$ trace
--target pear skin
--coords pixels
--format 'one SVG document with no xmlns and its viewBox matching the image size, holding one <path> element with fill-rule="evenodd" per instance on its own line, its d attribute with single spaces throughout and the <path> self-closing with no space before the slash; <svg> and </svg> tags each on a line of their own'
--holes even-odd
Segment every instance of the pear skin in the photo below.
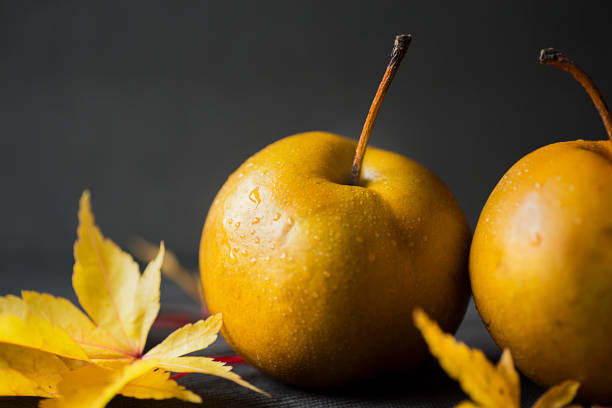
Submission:
<svg viewBox="0 0 612 408">
<path fill-rule="evenodd" d="M 481 214 L 475 233 L 470 256 L 470 275 L 475 302 L 486 326 L 500 348 L 509 347 L 516 364 L 522 372 L 537 383 L 548 387 L 568 379 L 580 381 L 580 396 L 601 403 L 612 403 L 612 156 L 608 147 L 609 141 L 590 142 L 580 140 L 553 144 L 539 149 L 520 160 L 506 173 L 489 198 Z"/>
<path fill-rule="evenodd" d="M 288 137 L 272 144 L 250 158 L 227 180 L 211 206 L 203 230 L 200 249 L 201 276 L 206 303 L 212 313 L 223 313 L 223 335 L 236 352 L 257 368 L 288 383 L 303 386 L 329 386 L 360 379 L 379 373 L 415 366 L 428 356 L 426 346 L 410 320 L 413 308 L 420 306 L 448 332 L 455 332 L 464 314 L 469 296 L 467 261 L 471 233 L 463 212 L 450 191 L 432 172 L 404 156 L 369 147 L 363 162 L 360 185 L 350 185 L 350 169 L 356 146 L 354 141 L 329 133 L 311 132 Z"/>
</svg>

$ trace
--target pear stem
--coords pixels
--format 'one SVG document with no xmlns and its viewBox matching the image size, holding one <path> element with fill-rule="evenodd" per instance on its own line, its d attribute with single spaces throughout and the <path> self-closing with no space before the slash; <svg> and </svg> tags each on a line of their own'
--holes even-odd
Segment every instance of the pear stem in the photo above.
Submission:
<svg viewBox="0 0 612 408">
<path fill-rule="evenodd" d="M 541 49 L 539 60 L 541 64 L 554 66 L 563 70 L 569 73 L 579 82 L 589 95 L 601 117 L 608 135 L 612 144 L 612 115 L 600 92 L 591 79 L 582 69 L 573 62 L 569 60 L 560 52 L 552 48 Z"/>
<path fill-rule="evenodd" d="M 381 81 L 370 108 L 359 139 L 352 167 L 351 180 L 351 184 L 356 186 L 359 185 L 362 165 L 365 153 L 374 125 L 383 100 L 388 89 L 411 42 L 412 36 L 408 34 L 406 35 L 398 35 L 396 36 L 389 63 Z"/>
</svg>

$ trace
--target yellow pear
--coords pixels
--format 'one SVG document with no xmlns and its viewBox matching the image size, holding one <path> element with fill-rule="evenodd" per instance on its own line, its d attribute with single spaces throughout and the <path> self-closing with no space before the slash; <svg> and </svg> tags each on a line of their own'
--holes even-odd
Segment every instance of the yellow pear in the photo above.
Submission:
<svg viewBox="0 0 612 408">
<path fill-rule="evenodd" d="M 548 145 L 529 154 L 517 162 L 503 177 L 491 194 L 479 218 L 470 254 L 470 274 L 473 293 L 478 310 L 491 335 L 500 347 L 510 349 L 518 367 L 525 375 L 543 386 L 550 386 L 568 379 L 579 381 L 581 398 L 601 403 L 612 403 L 612 140 L 591 141 L 577 140 Z M 612 119 L 602 97 L 586 74 L 554 49 L 542 50 L 540 61 L 568 71 L 585 87 L 602 116 L 608 135 L 612 135 Z"/>
<path fill-rule="evenodd" d="M 456 330 L 464 314 L 469 295 L 467 259 L 471 235 L 464 214 L 449 189 L 428 169 L 401 155 L 373 148 L 365 149 L 380 103 L 408 45 L 410 36 L 398 36 L 391 59 L 373 103 L 358 148 L 354 141 L 330 133 L 312 132 L 291 136 L 270 145 L 251 157 L 230 176 L 216 197 L 208 213 L 201 239 L 200 266 L 205 300 L 212 313 L 223 313 L 223 335 L 230 345 L 252 365 L 286 382 L 302 386 L 329 386 L 363 378 L 382 372 L 417 364 L 429 354 L 411 320 L 412 309 L 420 305 L 448 331 Z"/>
</svg>

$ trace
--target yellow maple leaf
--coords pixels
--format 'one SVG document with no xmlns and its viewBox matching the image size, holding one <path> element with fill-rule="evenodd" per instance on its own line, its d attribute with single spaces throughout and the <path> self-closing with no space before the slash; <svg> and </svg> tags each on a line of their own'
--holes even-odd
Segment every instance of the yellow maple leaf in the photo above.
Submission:
<svg viewBox="0 0 612 408">
<path fill-rule="evenodd" d="M 170 378 L 170 373 L 162 370 L 154 370 L 148 372 L 141 376 L 127 383 L 121 390 L 121 395 L 135 398 L 154 399 L 161 399 L 176 398 L 187 401 L 198 403 L 202 401 L 201 397 L 188 390 L 181 386 Z"/>
<path fill-rule="evenodd" d="M 38 315 L 32 313 L 26 303 L 21 299 L 11 295 L 4 297 L 0 297 L 0 342 L 24 346 L 43 351 L 52 353 L 68 358 L 88 360 L 88 357 L 79 345 L 64 330 Z"/>
<path fill-rule="evenodd" d="M 75 342 L 82 348 L 88 359 L 119 359 L 131 357 L 127 350 L 123 350 L 121 346 L 105 329 L 94 324 L 81 310 L 66 299 L 47 294 L 30 291 L 22 291 L 22 300 L 24 305 L 30 313 L 42 318 L 65 331 L 70 337 Z"/>
<path fill-rule="evenodd" d="M 81 305 L 94 322 L 101 326 L 118 341 L 123 349 L 133 356 L 138 356 L 142 354 L 147 334 L 159 310 L 160 267 L 163 259 L 163 244 L 157 256 L 147 267 L 142 275 L 137 264 L 130 255 L 124 252 L 111 240 L 105 239 L 95 224 L 87 191 L 81 198 L 79 213 L 78 241 L 74 245 L 75 266 L 72 280 L 74 289 Z"/>
<path fill-rule="evenodd" d="M 455 406 L 462 408 L 520 408 L 520 385 L 519 376 L 514 366 L 510 350 L 504 350 L 497 365 L 493 365 L 480 350 L 470 348 L 463 343 L 458 341 L 451 335 L 443 332 L 435 322 L 430 319 L 421 309 L 415 309 L 413 316 L 416 327 L 420 330 L 431 352 L 438 360 L 441 366 L 450 377 L 458 381 L 464 392 L 470 396 L 473 401 L 465 401 Z M 531 408 L 563 408 L 572 401 L 580 384 L 574 381 L 567 381 L 549 389 Z"/>
<path fill-rule="evenodd" d="M 30 396 L 53 397 L 57 395 L 57 385 L 61 379 L 61 375 L 69 369 L 62 359 L 53 354 L 42 352 L 38 350 L 25 348 L 9 344 L 0 344 L 0 380 L 1 388 L 5 391 L 3 395 L 21 396 L 26 395 Z"/>
<path fill-rule="evenodd" d="M 560 408 L 564 407 L 574 399 L 580 384 L 575 381 L 568 380 L 563 382 L 562 383 L 552 387 L 540 397 L 532 407 L 533 408 Z"/>
<path fill-rule="evenodd" d="M 172 358 L 187 354 L 207 347 L 217 339 L 217 334 L 221 327 L 222 323 L 222 318 L 221 314 L 216 314 L 204 321 L 201 320 L 195 323 L 186 325 L 170 334 L 166 339 L 151 349 L 147 353 L 143 358 L 157 358 L 161 357 Z"/>
<path fill-rule="evenodd" d="M 192 271 L 182 266 L 177 257 L 172 251 L 166 249 L 164 259 L 161 270 L 164 275 L 175 283 L 187 294 L 193 299 L 199 303 L 204 304 L 204 300 L 203 296 L 202 287 L 199 282 L 199 275 L 196 271 Z M 148 262 L 155 258 L 158 250 L 157 246 L 139 237 L 137 237 L 130 242 L 129 248 L 136 258 L 144 262 Z"/>
<path fill-rule="evenodd" d="M 80 200 L 78 238 L 74 249 L 75 261 L 72 285 L 86 314 L 66 299 L 24 290 L 21 298 L 13 296 L 0 297 L 0 395 L 32 395 L 55 398 L 41 402 L 41 407 L 102 407 L 118 393 L 138 398 L 178 398 L 193 402 L 200 402 L 198 396 L 180 386 L 170 378 L 169 372 L 195 372 L 217 375 L 259 392 L 263 392 L 244 381 L 227 366 L 205 357 L 180 357 L 186 354 L 203 349 L 215 341 L 222 323 L 221 314 L 181 327 L 143 356 L 147 335 L 159 311 L 160 268 L 163 261 L 164 247 L 162 242 L 158 253 L 141 274 L 132 257 L 103 235 L 95 224 L 89 200 L 89 193 L 85 192 Z M 11 348 L 18 348 L 22 358 L 4 358 Z"/>
<path fill-rule="evenodd" d="M 70 408 L 103 407 L 130 382 L 145 375 L 155 368 L 152 362 L 137 361 L 130 364 L 126 364 L 118 369 L 110 369 L 91 364 L 82 367 L 64 374 L 58 386 L 59 393 L 58 398 L 42 400 L 39 404 L 39 408 Z"/>
</svg>

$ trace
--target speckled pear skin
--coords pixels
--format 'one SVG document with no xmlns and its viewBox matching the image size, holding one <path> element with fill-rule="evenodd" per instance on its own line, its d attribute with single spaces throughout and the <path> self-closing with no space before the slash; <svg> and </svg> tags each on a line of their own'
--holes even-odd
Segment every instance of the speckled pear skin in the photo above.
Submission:
<svg viewBox="0 0 612 408">
<path fill-rule="evenodd" d="M 339 136 L 321 132 L 309 132 L 288 137 L 270 145 L 247 160 L 224 184 L 209 211 L 202 234 L 200 253 L 201 275 L 206 302 L 212 313 L 223 313 L 223 335 L 236 352 L 257 368 L 283 381 L 300 386 L 330 386 L 364 378 L 383 371 L 414 366 L 429 356 L 426 347 L 412 323 L 411 312 L 419 305 L 447 331 L 454 332 L 464 315 L 469 296 L 467 262 L 471 232 L 461 208 L 447 187 L 429 170 L 404 156 L 368 147 L 363 167 L 361 186 L 348 185 L 356 142 Z"/>
<path fill-rule="evenodd" d="M 540 385 L 551 386 L 567 379 L 578 380 L 581 384 L 579 394 L 583 399 L 605 404 L 612 403 L 612 158 L 610 141 L 588 141 L 578 140 L 545 146 L 520 159 L 506 174 L 492 192 L 480 216 L 472 244 L 470 259 L 470 274 L 473 293 L 478 310 L 490 333 L 499 346 L 509 348 L 518 367 L 523 373 Z"/>
</svg>

